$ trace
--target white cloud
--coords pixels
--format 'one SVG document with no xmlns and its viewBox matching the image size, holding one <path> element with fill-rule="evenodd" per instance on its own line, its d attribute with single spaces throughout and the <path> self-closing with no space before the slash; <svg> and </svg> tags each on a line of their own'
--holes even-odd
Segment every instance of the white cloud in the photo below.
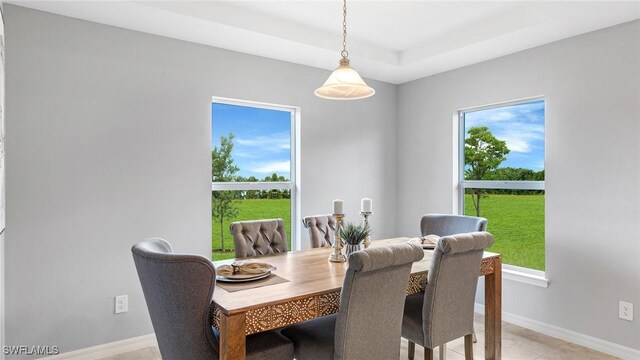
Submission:
<svg viewBox="0 0 640 360">
<path fill-rule="evenodd" d="M 503 137 L 497 137 L 501 140 L 505 141 L 507 147 L 511 152 L 515 152 L 526 153 L 531 152 L 531 148 L 526 140 L 521 138 L 513 137 L 507 137 L 501 136 Z"/>
<path fill-rule="evenodd" d="M 257 148 L 259 149 L 252 149 L 255 151 L 263 151 L 278 152 L 286 150 L 290 150 L 290 137 L 288 133 L 279 133 L 268 136 L 258 136 L 249 138 L 245 137 L 241 138 L 240 137 L 235 139 L 234 143 L 240 147 Z M 248 153 L 249 151 L 243 152 Z"/>
<path fill-rule="evenodd" d="M 514 112 L 509 111 L 501 110 L 496 112 L 488 113 L 487 116 L 486 121 L 493 122 L 512 120 L 515 116 Z"/>
<path fill-rule="evenodd" d="M 505 108 L 488 109 L 470 113 L 466 117 L 466 127 L 469 128 L 475 126 L 488 126 L 495 137 L 506 142 L 508 149 L 513 153 L 528 153 L 532 152 L 539 142 L 544 140 L 544 125 L 540 117 L 540 115 L 535 113 L 543 107 L 543 103 L 533 103 L 524 105 Z"/>
<path fill-rule="evenodd" d="M 473 126 L 480 126 L 482 125 L 489 126 L 493 125 L 500 126 L 499 123 L 507 121 L 510 123 L 514 122 L 519 123 L 539 123 L 540 118 L 539 113 L 540 110 L 544 109 L 544 102 L 534 102 L 525 104 L 503 107 L 493 108 L 469 112 L 465 114 L 465 119 L 468 125 Z"/>
<path fill-rule="evenodd" d="M 544 127 L 538 124 L 518 123 L 508 127 L 497 128 L 494 135 L 499 139 L 505 141 L 508 149 L 512 152 L 527 153 L 533 151 L 533 143 L 540 140 L 544 140 Z"/>
<path fill-rule="evenodd" d="M 284 173 L 290 171 L 290 161 L 276 161 L 261 163 L 256 164 L 249 167 L 249 171 L 257 173 L 271 174 L 274 173 Z"/>
<path fill-rule="evenodd" d="M 250 158 L 248 159 L 256 158 L 258 157 L 256 153 L 247 152 L 243 151 L 238 151 L 234 149 L 233 154 L 234 157 L 245 158 Z"/>
<path fill-rule="evenodd" d="M 516 118 L 517 114 L 513 111 L 502 109 L 490 109 L 488 110 L 484 110 L 476 114 L 472 113 L 467 115 L 465 119 L 466 124 L 468 127 L 477 126 L 501 126 L 500 123 L 510 121 L 519 121 Z"/>
</svg>

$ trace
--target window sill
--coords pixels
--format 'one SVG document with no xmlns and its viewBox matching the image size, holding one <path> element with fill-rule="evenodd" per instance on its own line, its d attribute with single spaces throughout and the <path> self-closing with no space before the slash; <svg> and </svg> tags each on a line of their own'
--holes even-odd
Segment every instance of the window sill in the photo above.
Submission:
<svg viewBox="0 0 640 360">
<path fill-rule="evenodd" d="M 548 288 L 550 280 L 546 278 L 545 272 L 537 270 L 529 269 L 506 264 L 502 266 L 502 275 L 503 279 L 505 279 L 527 284 L 537 286 L 537 287 Z"/>
</svg>

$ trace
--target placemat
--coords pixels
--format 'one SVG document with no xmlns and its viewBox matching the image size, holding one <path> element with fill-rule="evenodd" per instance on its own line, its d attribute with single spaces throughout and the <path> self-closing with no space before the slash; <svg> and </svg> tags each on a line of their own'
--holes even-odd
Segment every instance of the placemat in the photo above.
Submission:
<svg viewBox="0 0 640 360">
<path fill-rule="evenodd" d="M 274 274 L 273 274 L 263 279 L 252 281 L 240 283 L 230 283 L 218 281 L 217 280 L 216 285 L 229 292 L 233 292 L 255 288 L 272 285 L 288 282 L 290 281 Z"/>
</svg>

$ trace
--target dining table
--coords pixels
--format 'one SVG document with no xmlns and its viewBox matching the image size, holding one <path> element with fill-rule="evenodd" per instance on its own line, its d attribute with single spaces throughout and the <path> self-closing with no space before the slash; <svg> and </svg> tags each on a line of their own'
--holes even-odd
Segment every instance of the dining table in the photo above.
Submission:
<svg viewBox="0 0 640 360">
<path fill-rule="evenodd" d="M 275 279 L 265 279 L 239 284 L 228 284 L 217 282 L 213 297 L 213 306 L 211 314 L 212 325 L 220 332 L 220 358 L 224 360 L 246 360 L 246 336 L 257 333 L 280 328 L 338 312 L 340 305 L 340 293 L 349 262 L 328 262 L 329 255 L 335 250 L 331 246 L 262 256 L 252 259 L 273 265 L 276 269 L 271 276 Z M 484 252 L 479 271 L 479 276 L 484 276 L 484 285 L 485 359 L 501 360 L 501 292 L 502 276 L 501 254 Z M 406 292 L 409 295 L 424 291 L 433 250 L 425 250 L 425 257 L 420 261 L 413 263 Z M 372 241 L 370 247 L 384 246 L 390 244 L 409 241 L 407 237 L 394 238 Z M 231 264 L 235 259 L 214 262 L 215 267 Z"/>
</svg>

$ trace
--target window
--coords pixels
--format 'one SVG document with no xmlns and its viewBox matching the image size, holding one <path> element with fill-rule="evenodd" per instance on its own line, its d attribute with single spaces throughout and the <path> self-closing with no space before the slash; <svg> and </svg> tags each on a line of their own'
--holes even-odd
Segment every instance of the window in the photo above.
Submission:
<svg viewBox="0 0 640 360">
<path fill-rule="evenodd" d="M 233 238 L 229 231 L 230 223 L 234 221 L 284 218 L 289 248 L 297 248 L 299 244 L 292 243 L 292 239 L 299 239 L 297 226 L 299 222 L 296 181 L 297 176 L 296 167 L 296 125 L 299 115 L 299 108 L 233 100 L 228 99 L 214 98 L 212 102 L 212 220 L 212 259 L 217 260 L 235 257 Z"/>
<path fill-rule="evenodd" d="M 488 250 L 502 254 L 503 263 L 522 268 L 521 271 L 533 275 L 541 275 L 545 268 L 545 242 L 544 209 L 545 205 L 544 166 L 545 138 L 544 134 L 545 114 L 545 102 L 540 98 L 460 111 L 460 153 L 459 166 L 460 182 L 460 212 L 467 215 L 484 217 L 488 219 L 488 229 L 496 238 L 495 244 Z"/>
</svg>

